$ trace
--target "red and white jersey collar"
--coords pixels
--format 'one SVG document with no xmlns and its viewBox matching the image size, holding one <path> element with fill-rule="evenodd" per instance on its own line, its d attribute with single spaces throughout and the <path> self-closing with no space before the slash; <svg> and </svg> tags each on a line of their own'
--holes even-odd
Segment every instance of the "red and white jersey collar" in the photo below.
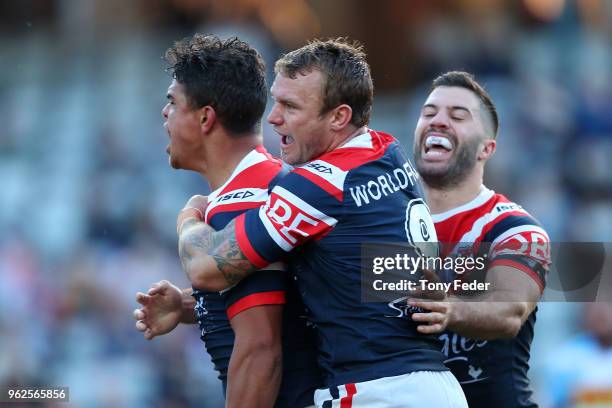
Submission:
<svg viewBox="0 0 612 408">
<path fill-rule="evenodd" d="M 240 174 L 249 168 L 260 163 L 270 159 L 271 157 L 265 148 L 261 144 L 248 153 L 238 164 L 230 176 L 224 184 L 209 194 L 209 202 L 213 201 L 217 196 L 225 192 L 230 183 Z"/>
<path fill-rule="evenodd" d="M 208 195 L 208 204 L 205 214 L 205 219 L 207 223 L 214 213 L 218 212 L 222 208 L 243 209 L 244 206 L 250 206 L 266 201 L 268 194 L 268 186 L 270 179 L 274 177 L 278 172 L 277 166 L 268 166 L 270 162 L 278 163 L 280 167 L 280 161 L 269 154 L 264 147 L 260 145 L 248 153 L 238 164 L 226 182 Z M 230 193 L 234 195 L 223 197 L 223 196 Z M 220 196 L 222 200 L 217 200 Z"/>
<path fill-rule="evenodd" d="M 495 195 L 495 191 L 488 189 L 486 186 L 482 185 L 479 193 L 474 199 L 467 203 L 444 212 L 436 214 L 431 214 L 432 219 L 434 223 L 442 222 L 446 220 L 451 217 L 463 212 L 472 210 L 481 206 L 487 202 Z"/>
<path fill-rule="evenodd" d="M 374 147 L 372 139 L 371 130 L 367 128 L 367 131 L 350 139 L 349 141 L 337 148 L 337 149 L 354 148 L 370 148 L 370 149 Z"/>
</svg>

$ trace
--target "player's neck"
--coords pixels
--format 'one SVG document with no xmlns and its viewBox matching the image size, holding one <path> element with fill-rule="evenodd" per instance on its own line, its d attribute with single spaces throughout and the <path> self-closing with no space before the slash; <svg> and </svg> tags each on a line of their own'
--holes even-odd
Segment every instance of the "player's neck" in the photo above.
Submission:
<svg viewBox="0 0 612 408">
<path fill-rule="evenodd" d="M 220 187 L 227 181 L 243 158 L 253 150 L 257 146 L 262 144 L 262 139 L 259 134 L 254 133 L 250 135 L 243 135 L 237 138 L 226 137 L 214 144 L 208 152 L 206 160 L 206 171 L 201 173 L 204 178 L 208 181 L 212 192 Z"/>
<path fill-rule="evenodd" d="M 364 126 L 359 128 L 351 127 L 347 128 L 344 132 L 336 137 L 328 149 L 328 152 L 336 149 L 348 143 L 354 138 L 367 132 L 367 128 L 368 127 Z"/>
<path fill-rule="evenodd" d="M 445 212 L 468 203 L 476 198 L 481 191 L 482 181 L 482 175 L 475 172 L 458 185 L 448 189 L 439 189 L 431 187 L 424 183 L 426 198 L 429 207 L 432 214 L 437 214 Z"/>
</svg>

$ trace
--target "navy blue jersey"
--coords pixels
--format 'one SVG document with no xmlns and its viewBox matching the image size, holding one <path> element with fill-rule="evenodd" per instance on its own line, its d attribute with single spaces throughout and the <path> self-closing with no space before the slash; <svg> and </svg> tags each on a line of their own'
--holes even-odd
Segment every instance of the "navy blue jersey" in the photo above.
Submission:
<svg viewBox="0 0 612 408">
<path fill-rule="evenodd" d="M 429 240 L 435 242 L 435 231 L 422 197 L 418 176 L 394 137 L 380 132 L 370 131 L 352 139 L 348 143 L 293 170 L 274 187 L 265 206 L 238 216 L 236 224 L 236 236 L 242 251 L 254 265 L 263 266 L 291 254 L 289 265 L 297 278 L 298 288 L 318 333 L 319 362 L 325 373 L 326 387 L 398 375 L 421 370 L 446 371 L 436 337 L 419 334 L 414 323 L 409 317 L 397 314 L 387 303 L 361 302 L 361 243 L 409 242 L 408 231 L 413 225 L 406 208 L 415 205 L 423 206 L 422 212 L 431 229 Z"/>
<path fill-rule="evenodd" d="M 283 379 L 276 404 L 276 408 L 302 407 L 313 405 L 313 391 L 321 385 L 320 372 L 316 364 L 315 338 L 312 328 L 308 328 L 304 316 L 304 307 L 296 291 L 290 275 L 279 263 L 269 266 L 222 293 L 202 291 L 194 288 L 193 295 L 196 300 L 195 310 L 201 333 L 201 337 L 223 384 L 224 394 L 227 386 L 227 373 L 235 337 L 229 321 L 239 313 L 253 307 L 263 305 L 281 304 L 285 305 L 283 313 Z M 252 151 L 241 161 L 225 184 L 209 195 L 205 217 L 205 221 L 217 230 L 223 229 L 233 218 L 249 209 L 256 208 L 263 204 L 269 195 L 269 188 L 288 172 L 282 162 L 270 156 L 262 146 Z"/>
<path fill-rule="evenodd" d="M 441 214 L 432 215 L 439 240 L 444 248 L 443 256 L 463 255 L 486 256 L 487 262 L 485 271 L 497 265 L 511 266 L 524 272 L 543 290 L 550 259 L 549 237 L 536 221 L 520 206 L 511 202 L 503 195 L 497 194 L 483 186 L 479 195 L 469 203 Z M 504 340 L 476 340 L 467 338 L 451 332 L 445 332 L 440 337 L 447 364 L 462 386 L 470 407 L 523 408 L 538 406 L 531 400 L 532 391 L 529 386 L 528 373 L 531 342 L 533 338 L 536 315 L 535 309 L 523 325 L 515 338 Z M 448 279 L 455 279 L 459 276 L 449 276 Z"/>
</svg>

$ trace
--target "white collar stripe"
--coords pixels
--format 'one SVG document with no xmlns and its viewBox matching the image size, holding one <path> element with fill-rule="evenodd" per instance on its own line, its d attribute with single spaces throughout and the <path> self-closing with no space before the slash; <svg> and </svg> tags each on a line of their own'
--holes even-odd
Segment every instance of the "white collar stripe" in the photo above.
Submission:
<svg viewBox="0 0 612 408">
<path fill-rule="evenodd" d="M 484 204 L 488 201 L 494 196 L 495 192 L 487 188 L 483 185 L 479 194 L 471 201 L 465 204 L 442 213 L 434 214 L 431 215 L 432 219 L 434 223 L 438 223 L 446 220 L 451 217 L 463 212 L 474 209 Z"/>
</svg>

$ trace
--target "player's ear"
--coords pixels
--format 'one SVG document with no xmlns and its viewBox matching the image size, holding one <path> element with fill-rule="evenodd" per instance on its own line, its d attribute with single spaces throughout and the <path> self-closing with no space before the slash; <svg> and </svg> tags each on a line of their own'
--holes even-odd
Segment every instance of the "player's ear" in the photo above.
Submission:
<svg viewBox="0 0 612 408">
<path fill-rule="evenodd" d="M 482 141 L 480 150 L 477 156 L 478 160 L 487 160 L 495 153 L 496 147 L 496 140 L 487 138 Z"/>
<path fill-rule="evenodd" d="M 198 110 L 198 119 L 199 117 L 201 131 L 205 134 L 209 133 L 212 129 L 216 121 L 216 113 L 213 107 L 206 105 Z"/>
<path fill-rule="evenodd" d="M 342 104 L 335 108 L 331 111 L 330 126 L 333 131 L 340 131 L 344 129 L 351 121 L 352 117 L 352 108 L 346 104 Z"/>
</svg>

